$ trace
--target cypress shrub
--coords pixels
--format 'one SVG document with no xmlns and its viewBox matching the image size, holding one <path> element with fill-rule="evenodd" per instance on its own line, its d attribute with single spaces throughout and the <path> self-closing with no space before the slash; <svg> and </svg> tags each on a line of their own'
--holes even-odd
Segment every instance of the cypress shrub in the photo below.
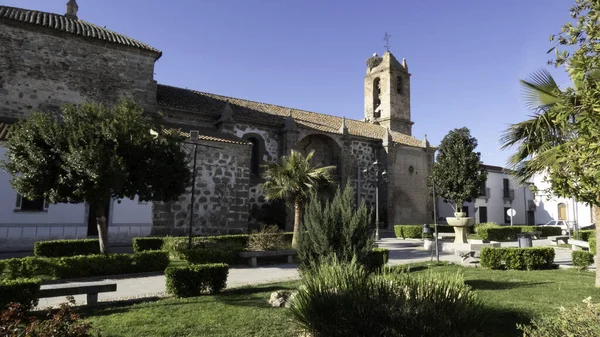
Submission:
<svg viewBox="0 0 600 337">
<path fill-rule="evenodd" d="M 22 279 L 8 280 L 0 280 L 0 311 L 6 307 L 9 304 L 14 302 L 19 304 L 27 310 L 35 307 L 38 303 L 40 287 L 41 283 L 40 279 L 34 278 L 20 278 Z"/>
<path fill-rule="evenodd" d="M 78 239 L 74 240 L 61 240 L 41 241 L 34 243 L 34 255 L 40 257 L 64 257 L 80 255 L 89 255 L 100 254 L 99 241 L 98 239 Z"/>
<path fill-rule="evenodd" d="M 300 232 L 297 247 L 297 255 L 300 269 L 305 269 L 317 265 L 322 261 L 336 256 L 342 261 L 349 261 L 355 256 L 360 264 L 366 264 L 374 245 L 374 225 L 371 221 L 371 215 L 363 201 L 358 208 L 354 202 L 354 191 L 350 184 L 347 184 L 343 191 L 339 187 L 332 200 L 322 202 L 316 197 L 307 205 L 303 219 L 304 230 Z"/>
<path fill-rule="evenodd" d="M 572 254 L 572 262 L 574 266 L 580 268 L 578 269 L 584 270 L 588 268 L 588 266 L 594 263 L 594 254 L 590 252 L 581 250 L 577 251 L 573 251 Z"/>
<path fill-rule="evenodd" d="M 203 293 L 217 293 L 226 287 L 226 283 L 229 269 L 228 265 L 224 264 L 203 264 L 199 265 L 190 265 L 182 267 L 170 267 L 165 270 L 167 292 L 178 297 L 188 297 L 197 296 Z"/>
</svg>

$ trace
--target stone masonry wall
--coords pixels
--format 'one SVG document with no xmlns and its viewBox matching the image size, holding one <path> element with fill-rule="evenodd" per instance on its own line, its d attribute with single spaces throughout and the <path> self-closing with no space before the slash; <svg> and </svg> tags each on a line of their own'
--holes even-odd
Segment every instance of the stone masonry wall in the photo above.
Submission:
<svg viewBox="0 0 600 337">
<path fill-rule="evenodd" d="M 393 189 L 389 192 L 390 201 L 389 208 L 389 215 L 390 221 L 393 221 L 393 225 L 402 224 L 423 224 L 432 219 L 430 200 L 431 201 L 426 183 L 432 159 L 431 155 L 427 153 L 425 149 L 405 146 L 398 146 L 390 149 L 395 152 L 390 157 L 392 161 L 388 165 L 393 166 L 390 172 L 390 178 L 392 182 Z"/>
<path fill-rule="evenodd" d="M 156 83 L 153 79 L 154 65 L 156 55 L 149 52 L 96 41 L 92 41 L 69 34 L 22 24 L 5 22 L 0 22 L 0 88 L 0 116 L 15 118 L 29 115 L 32 111 L 54 109 L 63 104 L 68 103 L 78 104 L 87 101 L 97 101 L 105 103 L 112 103 L 122 95 L 132 97 L 147 109 L 154 110 L 156 102 Z"/>
<path fill-rule="evenodd" d="M 248 201 L 249 191 L 249 171 L 250 147 L 246 145 L 235 145 L 231 144 L 206 142 L 205 144 L 222 147 L 220 150 L 212 149 L 208 150 L 198 147 L 198 155 L 196 169 L 196 180 L 193 227 L 193 234 L 198 235 L 210 235 L 243 233 L 247 231 L 249 205 Z M 191 199 L 191 185 L 185 194 L 181 196 L 177 202 L 167 203 L 153 203 L 153 235 L 183 235 L 187 233 L 190 221 Z"/>
</svg>

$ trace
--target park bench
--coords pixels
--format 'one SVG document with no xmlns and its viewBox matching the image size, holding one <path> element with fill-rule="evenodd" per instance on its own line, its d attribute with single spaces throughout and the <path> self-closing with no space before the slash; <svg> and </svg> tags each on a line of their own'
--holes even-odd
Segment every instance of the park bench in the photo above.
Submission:
<svg viewBox="0 0 600 337">
<path fill-rule="evenodd" d="M 242 258 L 249 258 L 249 265 L 252 267 L 257 267 L 257 258 L 262 257 L 286 256 L 288 263 L 293 263 L 293 258 L 296 254 L 296 250 L 278 250 L 276 251 L 252 251 L 242 252 L 238 255 Z"/>
<path fill-rule="evenodd" d="M 111 292 L 118 290 L 116 282 L 100 281 L 102 282 L 88 282 L 68 283 L 50 284 L 42 285 L 40 289 L 39 298 L 45 298 L 86 294 L 87 296 L 87 304 L 90 305 L 97 304 L 98 300 L 98 293 Z"/>
<path fill-rule="evenodd" d="M 533 231 L 529 232 L 524 232 L 520 233 L 517 235 L 518 237 L 524 235 L 530 235 L 535 239 L 539 239 L 541 237 L 542 233 L 542 231 Z"/>
<path fill-rule="evenodd" d="M 576 250 L 589 249 L 589 242 L 581 240 L 577 240 L 571 239 L 573 240 L 569 240 L 569 242 L 572 246 L 572 250 Z"/>
<path fill-rule="evenodd" d="M 551 241 L 554 243 L 559 244 L 557 243 L 561 242 L 565 244 L 568 244 L 569 240 L 569 236 L 553 236 L 552 238 L 551 236 Z"/>
</svg>

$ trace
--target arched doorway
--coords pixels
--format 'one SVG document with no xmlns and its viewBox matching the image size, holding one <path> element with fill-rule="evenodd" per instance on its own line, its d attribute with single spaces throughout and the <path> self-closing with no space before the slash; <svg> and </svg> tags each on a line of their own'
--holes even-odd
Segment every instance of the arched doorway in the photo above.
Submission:
<svg viewBox="0 0 600 337">
<path fill-rule="evenodd" d="M 336 180 L 341 181 L 342 175 L 342 170 L 341 149 L 335 140 L 325 135 L 319 134 L 312 134 L 302 139 L 298 144 L 298 148 L 305 156 L 313 150 L 312 164 L 319 167 L 334 165 L 336 168 L 334 172 Z"/>
</svg>

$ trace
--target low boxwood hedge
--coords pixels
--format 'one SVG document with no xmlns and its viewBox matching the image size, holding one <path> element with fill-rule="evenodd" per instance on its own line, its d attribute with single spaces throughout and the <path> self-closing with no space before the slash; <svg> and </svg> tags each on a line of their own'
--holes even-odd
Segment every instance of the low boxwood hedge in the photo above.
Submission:
<svg viewBox="0 0 600 337">
<path fill-rule="evenodd" d="M 389 259 L 389 250 L 382 248 L 374 248 L 369 254 L 365 262 L 365 268 L 370 271 L 375 271 L 379 270 L 386 265 Z"/>
<path fill-rule="evenodd" d="M 189 250 L 184 250 L 180 252 L 180 257 L 190 263 L 197 264 L 224 263 L 229 264 L 236 264 L 240 259 L 238 250 L 225 247 L 220 247 L 217 245 L 211 245 L 207 247 L 200 247 Z"/>
<path fill-rule="evenodd" d="M 169 257 L 169 253 L 165 251 L 149 251 L 132 254 L 85 255 L 66 257 L 52 258 L 29 257 L 8 259 L 4 261 L 5 269 L 5 273 L 9 279 L 25 278 L 29 278 L 33 277 L 47 279 L 55 279 L 76 278 L 100 276 L 150 272 L 164 271 L 170 262 Z"/>
<path fill-rule="evenodd" d="M 572 262 L 574 266 L 579 268 L 580 269 L 587 269 L 589 265 L 593 264 L 594 262 L 594 254 L 590 252 L 581 250 L 577 251 L 573 251 L 572 254 Z"/>
<path fill-rule="evenodd" d="M 513 226 L 509 227 L 495 227 L 484 226 L 477 228 L 477 236 L 483 240 L 496 241 L 512 241 L 517 239 L 517 234 L 521 233 L 522 231 L 521 227 L 517 227 Z"/>
<path fill-rule="evenodd" d="M 555 253 L 554 249 L 550 247 L 515 248 L 494 248 L 486 247 L 481 250 L 480 261 L 482 267 L 493 269 L 535 270 L 542 269 L 549 269 L 553 268 Z"/>
<path fill-rule="evenodd" d="M 40 257 L 62 257 L 82 255 L 89 255 L 100 254 L 99 241 L 98 239 L 78 239 L 74 240 L 61 240 L 41 241 L 34 243 L 34 255 Z"/>
<path fill-rule="evenodd" d="M 596 255 L 596 237 L 594 236 L 590 237 L 589 237 L 588 241 L 589 243 L 590 249 L 589 251 L 594 255 Z"/>
<path fill-rule="evenodd" d="M 164 237 L 139 237 L 132 239 L 133 248 L 134 252 L 138 252 L 158 250 L 162 250 L 164 242 Z"/>
<path fill-rule="evenodd" d="M 8 280 L 9 279 L 0 280 L 0 311 L 6 307 L 9 304 L 14 302 L 19 303 L 28 310 L 36 306 L 39 298 L 39 292 L 41 283 L 40 279 L 34 278 L 20 278 L 22 279 Z"/>
<path fill-rule="evenodd" d="M 393 227 L 397 238 L 401 238 L 404 239 L 408 238 L 419 239 L 423 237 L 422 229 L 422 225 L 397 225 Z"/>
<path fill-rule="evenodd" d="M 197 296 L 203 293 L 217 293 L 226 287 L 226 285 L 229 268 L 227 264 L 201 264 L 199 265 L 194 264 L 182 267 L 170 267 L 165 270 L 166 282 L 166 287 L 167 293 L 172 294 L 178 297 L 188 297 Z"/>
<path fill-rule="evenodd" d="M 579 232 L 578 230 L 579 240 L 588 241 L 589 243 L 589 240 L 591 237 L 595 237 L 596 231 L 594 230 L 580 230 Z"/>
</svg>

